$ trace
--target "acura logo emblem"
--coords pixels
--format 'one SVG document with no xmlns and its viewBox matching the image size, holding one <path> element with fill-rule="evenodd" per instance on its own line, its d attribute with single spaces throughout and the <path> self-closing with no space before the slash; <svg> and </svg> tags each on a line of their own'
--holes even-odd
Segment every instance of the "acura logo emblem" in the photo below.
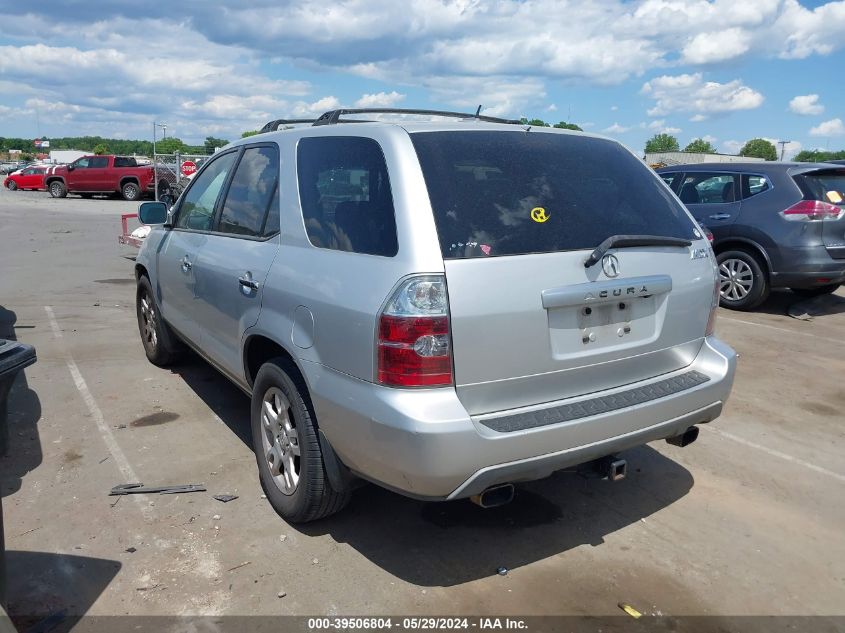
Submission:
<svg viewBox="0 0 845 633">
<path fill-rule="evenodd" d="M 602 268 L 605 275 L 609 278 L 614 278 L 618 276 L 620 272 L 620 265 L 616 255 L 609 254 L 602 257 Z"/>
</svg>

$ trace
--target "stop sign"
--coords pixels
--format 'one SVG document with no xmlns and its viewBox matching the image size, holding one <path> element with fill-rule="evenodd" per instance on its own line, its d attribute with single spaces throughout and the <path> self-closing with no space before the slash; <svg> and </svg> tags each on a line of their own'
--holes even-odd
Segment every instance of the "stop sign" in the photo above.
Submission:
<svg viewBox="0 0 845 633">
<path fill-rule="evenodd" d="M 181 165 L 181 173 L 186 177 L 196 172 L 197 168 L 196 163 L 190 160 L 185 160 Z"/>
</svg>

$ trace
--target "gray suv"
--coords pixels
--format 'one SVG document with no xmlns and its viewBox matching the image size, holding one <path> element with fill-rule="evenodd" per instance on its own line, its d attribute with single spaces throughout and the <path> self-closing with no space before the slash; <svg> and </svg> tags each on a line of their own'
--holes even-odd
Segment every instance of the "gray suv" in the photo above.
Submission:
<svg viewBox="0 0 845 633">
<path fill-rule="evenodd" d="M 161 201 L 141 204 L 141 220 L 155 225 L 137 257 L 137 317 L 146 355 L 157 366 L 171 363 L 186 343 L 251 396 L 251 426 L 260 479 L 272 506 L 288 521 L 304 523 L 342 509 L 357 481 L 368 480 L 410 497 L 429 500 L 471 498 L 485 507 L 510 500 L 514 483 L 542 478 L 558 470 L 592 462 L 612 478 L 624 475 L 624 463 L 614 453 L 661 438 L 685 446 L 697 437 L 696 425 L 716 419 L 731 391 L 736 353 L 712 334 L 718 298 L 714 253 L 691 216 L 663 181 L 618 142 L 596 136 L 448 112 L 437 121 L 413 121 L 406 111 L 376 111 L 382 120 L 361 122 L 362 110 L 329 112 L 310 125 L 273 121 L 263 133 L 228 145 L 207 162 L 170 210 Z"/>
<path fill-rule="evenodd" d="M 845 280 L 845 167 L 833 164 L 762 162 L 682 165 L 659 169 L 658 173 L 677 193 L 692 214 L 712 231 L 721 280 L 721 303 L 723 307 L 740 310 L 750 310 L 765 302 L 771 288 L 790 288 L 797 294 L 808 297 L 834 292 Z"/>
</svg>

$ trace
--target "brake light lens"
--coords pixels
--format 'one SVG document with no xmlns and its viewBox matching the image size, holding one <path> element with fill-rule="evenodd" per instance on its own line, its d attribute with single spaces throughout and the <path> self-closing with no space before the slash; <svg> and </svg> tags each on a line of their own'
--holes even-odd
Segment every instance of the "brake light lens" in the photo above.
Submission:
<svg viewBox="0 0 845 633">
<path fill-rule="evenodd" d="M 452 356 L 448 309 L 448 300 L 445 279 L 442 275 L 426 275 L 407 279 L 393 294 L 379 317 L 377 347 L 378 366 L 377 381 L 384 385 L 400 387 L 427 387 L 453 385 Z"/>
<path fill-rule="evenodd" d="M 821 201 L 815 200 L 803 200 L 781 212 L 782 217 L 791 221 L 806 221 L 835 220 L 840 218 L 843 213 L 843 209 L 836 205 Z"/>
</svg>

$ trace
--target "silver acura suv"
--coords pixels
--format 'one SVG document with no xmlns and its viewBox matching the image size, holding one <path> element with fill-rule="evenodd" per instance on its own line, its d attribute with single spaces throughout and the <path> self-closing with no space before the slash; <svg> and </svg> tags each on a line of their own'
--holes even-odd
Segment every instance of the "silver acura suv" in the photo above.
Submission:
<svg viewBox="0 0 845 633">
<path fill-rule="evenodd" d="M 661 438 L 683 446 L 697 438 L 697 425 L 718 418 L 731 389 L 737 356 L 712 333 L 719 298 L 714 254 L 692 217 L 661 179 L 618 142 L 592 135 L 453 113 L 416 121 L 411 114 L 432 115 L 429 111 L 335 110 L 312 122 L 272 121 L 260 134 L 230 144 L 207 161 L 171 209 L 159 201 L 141 204 L 141 221 L 155 225 L 137 256 L 137 319 L 147 358 L 162 367 L 174 361 L 187 344 L 251 396 L 251 430 L 261 483 L 276 512 L 293 523 L 322 518 L 343 508 L 357 482 L 367 480 L 408 496 L 430 500 L 472 499 L 485 506 L 507 502 L 515 483 L 543 478 L 560 469 L 594 462 L 612 478 L 624 475 L 625 461 L 614 458 L 616 452 Z"/>
</svg>

